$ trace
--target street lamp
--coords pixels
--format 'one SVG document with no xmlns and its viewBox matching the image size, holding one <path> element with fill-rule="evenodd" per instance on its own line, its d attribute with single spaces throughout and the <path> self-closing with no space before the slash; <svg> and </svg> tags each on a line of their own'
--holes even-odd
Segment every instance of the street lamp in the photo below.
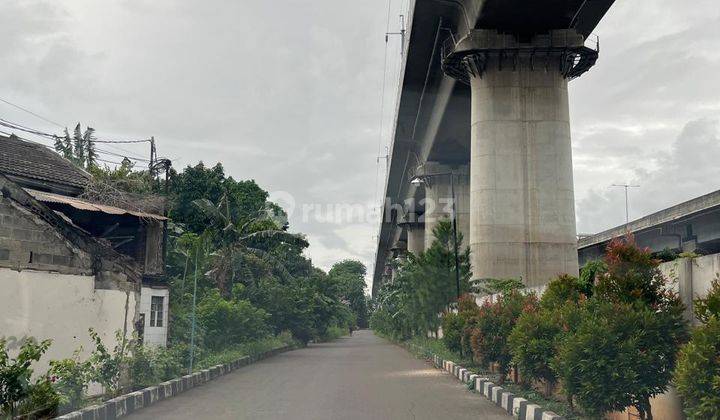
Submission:
<svg viewBox="0 0 720 420">
<path fill-rule="evenodd" d="M 411 184 L 417 186 L 423 185 L 430 186 L 429 181 L 431 178 L 443 176 L 449 176 L 450 180 L 452 200 L 452 221 L 453 237 L 454 257 L 456 288 L 456 295 L 458 302 L 461 295 L 460 284 L 459 259 L 457 233 L 457 222 L 456 201 L 454 181 L 455 175 L 452 171 L 451 172 L 432 174 L 415 175 L 410 181 Z"/>
</svg>

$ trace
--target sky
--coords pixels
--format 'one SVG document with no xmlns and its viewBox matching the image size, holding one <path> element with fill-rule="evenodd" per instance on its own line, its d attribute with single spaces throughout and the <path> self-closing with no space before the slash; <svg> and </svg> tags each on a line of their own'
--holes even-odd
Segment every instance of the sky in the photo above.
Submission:
<svg viewBox="0 0 720 420">
<path fill-rule="evenodd" d="M 24 107 L 53 122 L 48 122 L 0 101 L 0 118 L 54 133 L 80 122 L 95 128 L 100 138 L 135 139 L 156 136 L 160 156 L 171 158 L 178 169 L 201 160 L 208 166 L 221 161 L 227 173 L 237 179 L 253 179 L 291 212 L 291 230 L 306 233 L 311 245 L 307 253 L 316 265 L 326 270 L 345 257 L 362 260 L 372 272 L 378 224 L 372 213 L 382 194 L 385 163 L 377 160 L 390 136 L 400 59 L 398 36 L 385 41 L 390 8 L 390 32 L 399 30 L 398 14 L 406 13 L 409 0 L 278 0 L 213 0 L 195 1 L 145 0 L 0 0 L 0 64 L 0 98 Z M 674 0 L 618 0 L 595 31 L 601 41 L 600 61 L 590 72 L 570 84 L 574 171 L 578 233 L 593 233 L 625 223 L 624 191 L 609 185 L 625 182 L 641 186 L 630 191 L 630 218 L 636 218 L 720 188 L 720 11 L 715 0 L 694 0 L 691 5 Z M 148 157 L 147 145 L 106 146 L 113 153 Z"/>
</svg>

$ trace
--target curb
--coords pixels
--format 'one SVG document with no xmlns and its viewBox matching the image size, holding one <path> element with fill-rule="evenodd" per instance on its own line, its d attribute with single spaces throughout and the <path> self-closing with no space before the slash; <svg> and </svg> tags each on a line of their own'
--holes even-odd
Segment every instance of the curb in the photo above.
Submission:
<svg viewBox="0 0 720 420">
<path fill-rule="evenodd" d="M 246 356 L 225 364 L 221 364 L 177 378 L 137 391 L 114 398 L 97 405 L 89 406 L 77 411 L 71 412 L 55 418 L 57 420 L 113 420 L 127 415 L 162 400 L 167 399 L 220 377 L 240 368 L 261 360 L 293 349 L 293 346 L 285 346 L 265 352 L 254 357 Z"/>
<path fill-rule="evenodd" d="M 538 405 L 534 404 L 523 398 L 517 397 L 512 393 L 504 390 L 501 386 L 496 385 L 487 378 L 472 373 L 467 369 L 449 360 L 444 360 L 440 357 L 433 354 L 431 359 L 434 366 L 451 374 L 464 383 L 468 385 L 478 393 L 502 408 L 506 410 L 508 414 L 520 420 L 564 420 L 564 417 L 558 415 L 551 411 L 545 411 Z"/>
</svg>

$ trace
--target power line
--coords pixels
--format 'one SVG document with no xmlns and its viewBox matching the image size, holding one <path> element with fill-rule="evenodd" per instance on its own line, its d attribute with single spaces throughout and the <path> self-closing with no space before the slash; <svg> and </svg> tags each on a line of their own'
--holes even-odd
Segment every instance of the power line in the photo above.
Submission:
<svg viewBox="0 0 720 420">
<path fill-rule="evenodd" d="M 46 132 L 32 128 L 0 118 L 0 125 L 10 128 L 28 133 L 37 135 L 53 139 L 60 137 L 64 137 L 64 135 L 58 135 Z M 151 142 L 151 139 L 131 140 L 116 140 L 98 139 L 93 141 L 96 143 L 109 143 L 107 144 L 118 143 L 123 144 Z"/>
<path fill-rule="evenodd" d="M 61 128 L 65 128 L 62 125 L 25 108 L 19 105 L 13 103 L 5 99 L 1 98 L 0 97 L 0 101 L 32 115 L 42 120 L 55 125 Z"/>
<path fill-rule="evenodd" d="M 383 74 L 381 93 L 380 121 L 379 125 L 378 146 L 376 165 L 375 190 L 373 196 L 373 200 L 378 200 L 378 187 L 380 164 L 380 159 L 382 151 L 382 146 L 384 123 L 385 94 L 386 92 L 387 66 L 388 39 L 387 34 L 389 31 L 392 0 L 388 0 L 387 16 L 386 23 L 386 31 L 384 51 Z"/>
</svg>

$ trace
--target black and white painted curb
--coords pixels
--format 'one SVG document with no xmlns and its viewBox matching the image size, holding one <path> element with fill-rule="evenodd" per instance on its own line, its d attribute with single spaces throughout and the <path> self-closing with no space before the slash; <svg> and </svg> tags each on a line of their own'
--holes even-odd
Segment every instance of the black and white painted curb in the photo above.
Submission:
<svg viewBox="0 0 720 420">
<path fill-rule="evenodd" d="M 496 385 L 487 378 L 472 373 L 467 369 L 449 360 L 444 360 L 440 357 L 436 355 L 432 355 L 433 364 L 438 368 L 450 373 L 464 383 L 471 385 L 474 390 L 504 409 L 511 415 L 520 420 L 564 420 L 564 418 L 550 411 L 545 411 L 538 405 L 534 404 L 523 398 L 517 397 L 512 393 L 505 390 L 500 386 Z"/>
<path fill-rule="evenodd" d="M 162 400 L 167 399 L 243 367 L 260 360 L 291 350 L 293 346 L 287 346 L 268 351 L 254 357 L 246 356 L 226 364 L 221 364 L 168 381 L 134 392 L 117 397 L 97 405 L 90 406 L 80 410 L 72 412 L 56 418 L 56 420 L 113 420 L 127 415 Z"/>
</svg>

